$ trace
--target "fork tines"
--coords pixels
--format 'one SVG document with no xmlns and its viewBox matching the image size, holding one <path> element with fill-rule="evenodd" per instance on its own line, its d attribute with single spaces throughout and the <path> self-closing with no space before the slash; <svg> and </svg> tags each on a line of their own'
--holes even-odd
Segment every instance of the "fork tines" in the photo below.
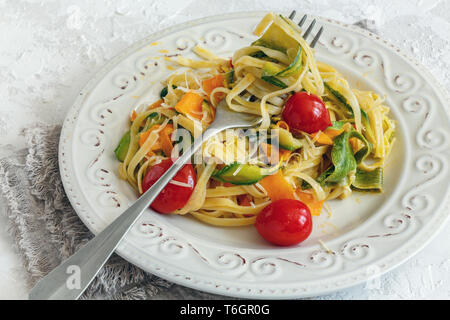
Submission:
<svg viewBox="0 0 450 320">
<path fill-rule="evenodd" d="M 302 36 L 305 40 L 309 35 L 313 29 L 315 25 L 317 19 L 313 19 L 303 35 Z M 319 30 L 314 37 L 310 44 L 310 47 L 313 48 L 317 43 L 323 31 L 323 27 L 321 26 Z M 306 13 L 301 19 L 298 24 L 298 26 L 302 27 L 305 22 L 307 18 L 307 17 Z M 296 12 L 294 9 L 289 16 L 289 20 L 293 20 L 296 14 Z"/>
</svg>

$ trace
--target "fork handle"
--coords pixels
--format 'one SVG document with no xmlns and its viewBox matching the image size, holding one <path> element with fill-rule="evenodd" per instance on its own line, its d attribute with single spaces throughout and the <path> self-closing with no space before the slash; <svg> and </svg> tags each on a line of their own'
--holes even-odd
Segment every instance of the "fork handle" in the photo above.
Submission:
<svg viewBox="0 0 450 320">
<path fill-rule="evenodd" d="M 161 177 L 155 184 L 151 187 L 131 206 L 102 231 L 74 254 L 63 262 L 38 282 L 30 292 L 29 299 L 34 300 L 69 300 L 78 299 L 88 286 L 115 250 L 125 235 L 142 214 L 182 167 L 201 146 L 203 141 L 211 137 L 222 130 L 211 126 L 204 132 L 202 136 L 196 139 L 189 149 L 185 151 Z"/>
</svg>

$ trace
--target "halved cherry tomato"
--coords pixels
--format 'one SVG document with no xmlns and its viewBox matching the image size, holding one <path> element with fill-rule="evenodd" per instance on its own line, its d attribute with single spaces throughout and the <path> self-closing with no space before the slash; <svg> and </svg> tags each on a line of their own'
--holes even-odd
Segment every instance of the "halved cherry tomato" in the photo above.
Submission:
<svg viewBox="0 0 450 320">
<path fill-rule="evenodd" d="M 188 201 L 194 190 L 196 182 L 196 175 L 193 166 L 190 164 L 186 164 L 178 172 L 172 180 L 187 184 L 182 186 L 171 183 L 167 184 L 166 186 L 156 198 L 153 202 L 150 207 L 155 210 L 161 213 L 170 213 L 183 207 Z M 167 159 L 162 161 L 162 162 L 151 167 L 146 174 L 142 182 L 142 188 L 144 192 L 148 190 L 171 166 L 174 162 L 170 159 Z"/>
<path fill-rule="evenodd" d="M 262 210 L 257 217 L 255 226 L 260 235 L 266 240 L 274 244 L 281 246 L 288 246 L 297 244 L 305 240 L 310 234 L 312 230 L 312 218 L 309 208 L 301 201 L 290 199 L 282 199 L 271 203 Z"/>
<path fill-rule="evenodd" d="M 323 102 L 318 96 L 304 92 L 297 92 L 288 99 L 283 110 L 282 115 L 283 120 L 289 125 L 290 130 L 297 133 L 301 131 L 306 132 L 311 134 L 320 130 L 322 131 L 332 125 L 328 111 Z"/>
</svg>

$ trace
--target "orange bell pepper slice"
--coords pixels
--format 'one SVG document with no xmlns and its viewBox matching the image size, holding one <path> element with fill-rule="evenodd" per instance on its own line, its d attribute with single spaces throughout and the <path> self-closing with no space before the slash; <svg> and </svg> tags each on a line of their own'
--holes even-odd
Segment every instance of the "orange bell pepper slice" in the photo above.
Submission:
<svg viewBox="0 0 450 320">
<path fill-rule="evenodd" d="M 333 139 L 339 135 L 345 130 L 341 128 L 341 129 L 326 128 L 324 131 L 325 134 L 332 139 Z"/>
<path fill-rule="evenodd" d="M 153 125 L 151 128 L 144 132 L 141 132 L 139 136 L 139 146 L 142 147 L 148 138 L 151 132 L 159 128 L 161 126 L 156 124 L 157 125 Z M 159 139 L 159 137 L 156 142 L 157 143 L 154 143 L 151 150 L 157 150 L 161 149 L 161 145 Z"/>
<path fill-rule="evenodd" d="M 158 107 L 162 105 L 161 104 L 165 101 L 162 99 L 160 99 L 158 100 L 152 104 L 147 107 L 147 110 L 150 110 Z"/>
<path fill-rule="evenodd" d="M 303 192 L 299 190 L 298 189 L 296 193 L 300 201 L 307 205 L 310 210 L 312 216 L 320 216 L 322 207 L 324 202 L 324 200 L 320 201 L 317 201 L 312 194 L 304 192 Z"/>
<path fill-rule="evenodd" d="M 189 115 L 200 120 L 202 119 L 203 115 L 202 111 L 202 107 L 203 97 L 196 93 L 192 92 L 188 92 L 183 95 L 181 99 L 175 106 L 175 110 L 179 112 L 184 114 Z"/>
<path fill-rule="evenodd" d="M 289 156 L 289 155 L 293 152 L 282 148 L 278 149 L 272 145 L 264 142 L 261 143 L 262 150 L 266 156 L 270 164 L 275 164 L 279 162 L 280 161 L 285 161 Z M 275 162 L 273 163 L 272 159 L 272 155 L 273 155 Z"/>
<path fill-rule="evenodd" d="M 170 157 L 173 149 L 173 145 L 171 139 L 171 134 L 173 133 L 174 129 L 172 124 L 167 124 L 163 129 L 160 134 L 161 147 L 164 153 L 167 157 Z"/>
<path fill-rule="evenodd" d="M 202 82 L 202 86 L 203 90 L 207 93 L 208 97 L 214 89 L 220 87 L 224 87 L 224 77 L 220 74 L 217 75 L 211 78 L 203 80 Z M 223 99 L 225 95 L 224 93 L 216 93 L 214 97 L 217 101 L 219 101 Z"/>
<path fill-rule="evenodd" d="M 160 99 L 155 102 L 147 107 L 147 110 L 150 110 L 159 107 L 164 101 L 161 99 Z M 136 119 L 137 115 L 137 114 L 136 110 L 133 110 L 130 117 L 130 121 L 132 122 Z"/>
<path fill-rule="evenodd" d="M 289 126 L 285 121 L 281 120 L 277 122 L 276 125 L 277 126 L 280 128 L 284 129 L 288 131 L 289 131 Z"/>
<path fill-rule="evenodd" d="M 137 115 L 136 111 L 134 110 L 133 110 L 130 117 L 130 121 L 132 122 L 136 119 Z"/>
<path fill-rule="evenodd" d="M 295 199 L 294 193 L 295 191 L 291 184 L 285 179 L 281 171 L 279 169 L 275 174 L 264 177 L 263 179 L 259 181 L 259 184 L 267 191 L 268 195 L 272 201 L 276 201 L 282 199 Z"/>
<path fill-rule="evenodd" d="M 333 141 L 326 133 L 319 131 L 318 132 L 311 134 L 311 138 L 315 139 L 315 141 L 321 144 L 330 145 L 334 144 L 333 143 Z"/>
<path fill-rule="evenodd" d="M 156 142 L 152 147 L 148 154 L 149 156 L 153 155 L 153 151 L 158 150 L 162 150 L 166 156 L 170 157 L 171 153 L 172 153 L 173 147 L 171 139 L 171 134 L 173 133 L 174 129 L 172 124 L 168 124 L 159 132 L 159 136 Z M 161 126 L 156 124 L 146 131 L 141 133 L 139 139 L 139 146 L 142 147 L 142 146 L 148 138 L 151 132 L 159 128 Z"/>
<path fill-rule="evenodd" d="M 359 148 L 359 139 L 354 137 L 349 139 L 349 142 L 353 150 L 353 152 L 357 152 Z"/>
<path fill-rule="evenodd" d="M 341 134 L 344 130 L 343 128 L 339 129 L 335 129 L 328 127 L 330 128 L 326 128 L 323 132 L 319 131 L 311 134 L 311 138 L 316 139 L 316 142 L 321 143 L 319 144 L 332 145 L 333 143 L 333 139 Z"/>
</svg>

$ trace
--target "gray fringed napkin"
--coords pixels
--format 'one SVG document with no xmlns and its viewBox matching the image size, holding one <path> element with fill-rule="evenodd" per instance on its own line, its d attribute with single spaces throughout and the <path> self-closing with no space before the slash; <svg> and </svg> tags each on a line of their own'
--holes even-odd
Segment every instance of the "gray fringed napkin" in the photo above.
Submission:
<svg viewBox="0 0 450 320">
<path fill-rule="evenodd" d="M 42 277 L 75 252 L 93 236 L 77 216 L 65 194 L 60 177 L 58 165 L 58 147 L 60 131 L 60 126 L 50 126 L 39 125 L 24 132 L 28 148 L 11 157 L 0 160 L 0 185 L 9 224 L 9 229 L 28 274 L 28 283 L 30 288 Z M 82 297 L 84 299 L 220 299 L 224 297 L 201 292 L 170 283 L 140 269 L 114 254 L 97 276 Z"/>
</svg>

